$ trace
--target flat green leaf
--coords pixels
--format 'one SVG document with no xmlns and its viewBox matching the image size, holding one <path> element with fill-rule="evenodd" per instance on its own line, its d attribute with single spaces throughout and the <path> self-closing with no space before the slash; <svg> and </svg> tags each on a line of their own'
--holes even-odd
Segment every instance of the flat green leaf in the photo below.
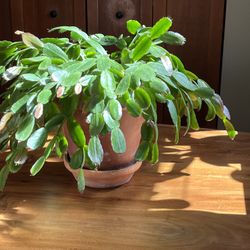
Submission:
<svg viewBox="0 0 250 250">
<path fill-rule="evenodd" d="M 144 82 L 148 82 L 155 78 L 155 73 L 153 69 L 147 64 L 143 64 L 139 66 L 138 66 L 134 72 L 134 76 L 139 78 Z"/>
<path fill-rule="evenodd" d="M 139 146 L 136 153 L 135 158 L 138 161 L 142 161 L 146 160 L 149 153 L 150 147 L 148 142 L 146 141 L 142 141 Z"/>
<path fill-rule="evenodd" d="M 94 136 L 90 138 L 88 146 L 88 155 L 90 159 L 94 165 L 100 165 L 103 159 L 103 149 L 100 141 L 98 137 L 96 136 Z"/>
<path fill-rule="evenodd" d="M 142 110 L 138 103 L 137 103 L 132 99 L 130 98 L 126 100 L 126 106 L 128 111 L 131 116 L 136 117 L 140 116 L 142 112 Z"/>
<path fill-rule="evenodd" d="M 113 100 L 110 100 L 108 104 L 109 110 L 110 113 L 113 119 L 119 121 L 121 119 L 122 115 L 122 107 L 119 101 L 115 99 L 111 99 Z"/>
<path fill-rule="evenodd" d="M 205 121 L 210 121 L 214 120 L 216 116 L 216 112 L 214 107 L 210 100 L 205 100 L 205 102 L 207 105 L 208 109 L 207 114 L 205 119 L 207 120 Z"/>
<path fill-rule="evenodd" d="M 62 157 L 64 155 L 68 148 L 68 142 L 65 136 L 63 135 L 58 135 L 57 138 L 57 145 L 56 149 L 57 149 L 56 151 L 59 157 Z"/>
<path fill-rule="evenodd" d="M 26 141 L 28 139 L 32 132 L 35 124 L 35 119 L 33 115 L 29 115 L 23 120 L 18 128 L 18 129 L 15 135 L 16 140 L 21 141 Z"/>
<path fill-rule="evenodd" d="M 27 145 L 29 149 L 35 150 L 40 147 L 44 145 L 48 136 L 48 132 L 47 129 L 42 127 L 32 133 L 27 142 Z"/>
<path fill-rule="evenodd" d="M 151 99 L 149 95 L 145 89 L 144 91 L 144 89 L 140 87 L 136 89 L 134 93 L 135 93 L 135 99 L 138 104 L 139 104 L 142 109 L 146 109 L 150 106 L 151 100 Z"/>
<path fill-rule="evenodd" d="M 69 131 L 71 137 L 73 141 L 79 148 L 83 148 L 86 144 L 86 140 L 84 132 L 81 127 L 79 123 L 72 117 L 69 117 L 68 121 L 67 119 L 67 127 Z"/>
<path fill-rule="evenodd" d="M 136 20 L 128 20 L 127 23 L 127 30 L 132 34 L 136 34 L 137 30 L 141 27 L 141 24 Z"/>
<path fill-rule="evenodd" d="M 38 49 L 43 47 L 44 44 L 43 43 L 41 40 L 32 34 L 31 33 L 19 32 L 17 30 L 16 34 L 21 34 L 22 38 L 23 41 L 26 46 L 33 48 L 38 48 Z"/>
<path fill-rule="evenodd" d="M 231 137 L 229 138 L 233 140 L 238 133 L 239 132 L 235 131 L 234 127 L 230 121 L 226 119 L 223 119 L 223 122 L 228 134 L 229 137 Z"/>
<path fill-rule="evenodd" d="M 26 104 L 30 97 L 30 95 L 26 95 L 21 98 L 11 106 L 11 111 L 14 113 L 16 113 Z"/>
<path fill-rule="evenodd" d="M 49 131 L 50 131 L 54 129 L 56 127 L 60 125 L 62 125 L 63 121 L 64 123 L 65 116 L 61 114 L 58 114 L 54 115 L 47 123 L 46 121 L 45 128 Z"/>
<path fill-rule="evenodd" d="M 116 127 L 117 128 L 112 129 L 111 134 L 111 141 L 112 147 L 114 152 L 119 153 L 124 153 L 126 150 L 126 143 L 124 135 L 120 128 Z"/>
<path fill-rule="evenodd" d="M 158 22 L 154 23 L 156 24 L 152 27 L 151 32 L 151 38 L 152 40 L 158 38 L 167 32 L 172 25 L 172 21 L 171 19 L 167 17 L 165 17 L 161 18 Z"/>
<path fill-rule="evenodd" d="M 146 35 L 147 36 L 144 36 L 132 51 L 132 52 L 131 56 L 134 61 L 136 61 L 140 60 L 143 56 L 147 54 L 152 44 L 152 42 L 150 38 Z"/>
<path fill-rule="evenodd" d="M 153 54 L 151 55 L 157 58 L 159 58 L 166 55 L 167 52 L 163 47 L 155 45 L 152 45 L 149 51 L 150 54 Z"/>
<path fill-rule="evenodd" d="M 196 86 L 182 73 L 177 71 L 174 71 L 172 75 L 175 80 L 183 87 L 188 90 L 194 91 L 196 90 Z"/>
<path fill-rule="evenodd" d="M 74 73 L 67 74 L 62 77 L 61 82 L 60 82 L 62 86 L 68 87 L 76 85 L 79 81 L 81 76 L 81 72 L 72 72 Z"/>
<path fill-rule="evenodd" d="M 85 189 L 85 181 L 83 169 L 81 169 L 80 168 L 79 173 L 77 180 L 78 191 L 81 193 L 83 193 L 83 192 Z"/>
<path fill-rule="evenodd" d="M 45 159 L 48 159 L 51 153 L 54 148 L 57 138 L 55 135 L 51 141 L 50 141 L 48 145 L 45 149 L 44 154 Z"/>
<path fill-rule="evenodd" d="M 109 57 L 107 56 L 100 56 L 99 58 L 98 56 L 97 62 L 97 66 L 98 70 L 103 71 L 108 70 L 110 67 L 111 66 Z"/>
<path fill-rule="evenodd" d="M 126 74 L 121 80 L 118 85 L 116 89 L 116 94 L 118 95 L 122 95 L 126 93 L 130 86 L 131 76 L 130 74 Z"/>
<path fill-rule="evenodd" d="M 151 164 L 156 164 L 158 162 L 159 158 L 159 150 L 158 145 L 159 144 L 155 143 L 152 145 L 151 152 L 151 158 L 150 160 Z"/>
<path fill-rule="evenodd" d="M 87 71 L 93 67 L 95 64 L 96 66 L 96 59 L 94 58 L 87 58 L 82 61 L 77 61 L 69 62 L 63 65 L 65 66 L 64 69 L 66 71 L 69 73 L 82 72 L 82 73 Z"/>
<path fill-rule="evenodd" d="M 154 140 L 154 128 L 149 124 L 145 121 L 142 126 L 141 129 L 141 134 L 142 140 L 147 141 L 149 142 Z"/>
<path fill-rule="evenodd" d="M 76 34 L 77 34 L 78 38 L 82 39 L 88 43 L 91 46 L 99 53 L 103 55 L 106 55 L 107 53 L 105 50 L 98 42 L 91 38 L 84 32 L 78 28 L 73 26 L 59 26 L 61 27 L 57 27 L 50 30 L 51 31 L 60 30 L 58 31 L 62 33 L 66 32 L 70 32 Z"/>
<path fill-rule="evenodd" d="M 31 65 L 35 63 L 39 63 L 48 58 L 44 56 L 35 56 L 37 57 L 25 58 L 21 60 L 21 61 L 23 65 Z"/>
<path fill-rule="evenodd" d="M 110 129 L 112 129 L 119 126 L 119 122 L 113 119 L 110 113 L 106 110 L 103 112 L 103 117 L 105 122 Z"/>
<path fill-rule="evenodd" d="M 49 102 L 52 95 L 52 91 L 48 89 L 44 89 L 38 94 L 37 98 L 37 102 L 39 103 L 46 104 Z"/>
<path fill-rule="evenodd" d="M 180 119 L 176 108 L 174 102 L 169 100 L 167 103 L 167 105 L 169 112 L 170 116 L 175 127 L 175 143 L 178 143 L 179 139 L 180 125 Z"/>
<path fill-rule="evenodd" d="M 195 91 L 195 92 L 199 97 L 204 98 L 210 98 L 215 94 L 214 90 L 209 87 L 198 87 Z"/>
<path fill-rule="evenodd" d="M 26 73 L 28 74 L 24 74 L 21 76 L 24 80 L 32 82 L 39 82 L 40 81 L 40 77 L 37 76 L 37 75 L 30 73 Z"/>
<path fill-rule="evenodd" d="M 48 67 L 51 66 L 52 62 L 50 58 L 46 58 L 39 64 L 38 69 L 39 70 L 44 71 L 48 70 Z"/>
<path fill-rule="evenodd" d="M 46 160 L 45 156 L 43 156 L 39 158 L 33 165 L 30 170 L 31 175 L 34 176 L 39 172 L 40 172 L 40 171 L 44 165 Z"/>
<path fill-rule="evenodd" d="M 85 154 L 84 149 L 80 148 L 71 156 L 70 163 L 70 165 L 72 169 L 78 169 L 82 167 L 83 167 L 85 160 Z"/>
<path fill-rule="evenodd" d="M 195 110 L 190 110 L 190 120 L 191 118 L 190 123 L 190 127 L 194 130 L 199 130 L 199 125 L 197 120 L 196 115 L 194 111 Z"/>
<path fill-rule="evenodd" d="M 158 93 L 165 93 L 170 91 L 168 87 L 165 82 L 164 82 L 161 80 L 157 78 L 154 78 L 149 84 L 151 89 Z"/>
<path fill-rule="evenodd" d="M 1 168 L 0 173 L 0 191 L 3 191 L 4 187 L 5 187 L 8 176 L 10 171 L 7 165 L 5 165 L 5 166 Z"/>
<path fill-rule="evenodd" d="M 66 53 L 58 46 L 54 44 L 50 43 L 46 43 L 43 48 L 43 51 L 44 55 L 45 55 L 52 58 L 59 58 L 65 61 L 69 60 L 68 59 L 68 57 Z"/>
<path fill-rule="evenodd" d="M 113 79 L 112 74 L 110 71 L 106 70 L 104 71 L 102 71 L 100 79 L 101 86 L 103 87 L 107 95 L 111 98 L 115 95 L 114 93 L 115 87 L 115 83 Z"/>
<path fill-rule="evenodd" d="M 94 136 L 98 135 L 102 130 L 105 124 L 103 116 L 101 113 L 94 113 L 93 115 L 92 113 L 89 129 L 91 135 Z"/>
<path fill-rule="evenodd" d="M 163 34 L 160 38 L 164 43 L 171 45 L 184 45 L 186 42 L 186 38 L 180 34 L 176 32 L 170 31 L 166 32 L 168 33 Z"/>
</svg>

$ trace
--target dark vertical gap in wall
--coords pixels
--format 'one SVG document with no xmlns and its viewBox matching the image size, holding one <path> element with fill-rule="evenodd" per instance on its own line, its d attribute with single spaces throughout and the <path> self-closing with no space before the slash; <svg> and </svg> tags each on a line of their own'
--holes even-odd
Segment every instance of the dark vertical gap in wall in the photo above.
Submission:
<svg viewBox="0 0 250 250">
<path fill-rule="evenodd" d="M 222 37 L 221 52 L 220 69 L 219 82 L 220 80 L 219 94 L 221 93 L 222 81 L 222 75 L 223 65 L 224 49 L 225 34 L 226 22 L 227 5 L 228 1 L 227 0 L 223 0 L 225 1 L 224 6 L 224 13 L 223 28 L 224 26 L 222 33 Z M 217 125 L 218 127 L 218 124 Z"/>
<path fill-rule="evenodd" d="M 11 16 L 12 16 L 11 13 L 11 1 L 12 0 L 8 1 L 9 11 L 9 20 L 10 30 L 9 39 L 14 40 L 10 38 L 14 37 L 13 36 L 12 34 L 13 32 L 13 22 Z"/>
<path fill-rule="evenodd" d="M 86 33 L 89 33 L 88 28 L 88 0 L 85 0 L 85 23 L 86 25 L 85 29 Z"/>
</svg>

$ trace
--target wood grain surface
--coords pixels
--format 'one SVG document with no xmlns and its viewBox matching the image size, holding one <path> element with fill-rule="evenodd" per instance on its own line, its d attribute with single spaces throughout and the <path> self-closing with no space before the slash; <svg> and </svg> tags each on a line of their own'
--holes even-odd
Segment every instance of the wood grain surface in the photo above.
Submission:
<svg viewBox="0 0 250 250">
<path fill-rule="evenodd" d="M 160 126 L 160 162 L 155 166 L 144 164 L 140 171 L 136 174 L 130 183 L 116 189 L 96 190 L 87 188 L 83 195 L 78 194 L 73 176 L 67 172 L 62 163 L 58 162 L 48 162 L 40 174 L 35 177 L 29 177 L 28 166 L 19 174 L 11 175 L 4 193 L 0 193 L 0 249 L 129 249 L 209 249 L 250 249 L 250 156 L 250 134 L 240 134 L 233 143 L 226 136 L 225 132 L 212 130 L 188 133 L 177 146 L 172 143 L 173 131 L 172 127 Z"/>
</svg>

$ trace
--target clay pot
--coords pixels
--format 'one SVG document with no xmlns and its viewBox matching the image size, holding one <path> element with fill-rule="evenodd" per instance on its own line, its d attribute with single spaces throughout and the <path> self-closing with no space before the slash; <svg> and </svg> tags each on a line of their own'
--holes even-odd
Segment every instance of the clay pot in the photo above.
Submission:
<svg viewBox="0 0 250 250">
<path fill-rule="evenodd" d="M 103 161 L 99 167 L 98 166 L 98 171 L 88 169 L 84 169 L 86 186 L 98 188 L 114 187 L 119 186 L 128 182 L 141 165 L 141 163 L 135 161 L 134 157 L 137 149 L 139 145 L 141 137 L 140 132 L 142 124 L 145 120 L 141 117 L 135 118 L 129 115 L 126 109 L 123 109 L 123 115 L 120 121 L 120 127 L 124 134 L 127 148 L 125 153 L 119 154 L 115 153 L 112 148 L 110 140 L 110 133 L 104 136 L 99 136 L 104 152 L 104 156 Z M 85 133 L 86 138 L 88 142 L 90 137 L 89 132 L 89 126 L 86 122 L 86 115 L 80 112 L 76 112 L 75 116 L 77 120 L 81 125 Z M 66 126 L 64 126 L 64 132 L 69 144 L 68 151 L 69 158 L 76 151 L 77 147 L 72 141 Z M 77 178 L 79 171 L 71 169 L 66 158 L 64 162 L 67 169 Z"/>
</svg>

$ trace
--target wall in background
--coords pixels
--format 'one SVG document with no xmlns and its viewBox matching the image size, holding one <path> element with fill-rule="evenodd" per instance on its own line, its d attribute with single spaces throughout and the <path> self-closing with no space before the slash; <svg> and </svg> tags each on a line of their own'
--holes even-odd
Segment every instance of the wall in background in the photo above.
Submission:
<svg viewBox="0 0 250 250">
<path fill-rule="evenodd" d="M 233 122 L 237 130 L 250 132 L 250 30 L 249 26 L 250 22 L 250 0 L 227 0 L 226 17 L 223 62 L 222 71 L 221 94 L 226 105 L 230 109 Z M 221 123 L 218 128 L 222 128 Z"/>
</svg>

